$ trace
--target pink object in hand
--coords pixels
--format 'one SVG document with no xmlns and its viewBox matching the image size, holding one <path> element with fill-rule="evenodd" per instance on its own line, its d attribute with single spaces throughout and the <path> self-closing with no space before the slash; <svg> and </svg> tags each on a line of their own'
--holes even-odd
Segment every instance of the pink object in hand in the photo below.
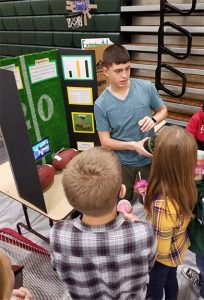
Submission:
<svg viewBox="0 0 204 300">
<path fill-rule="evenodd" d="M 134 188 L 136 190 L 142 188 L 146 188 L 147 186 L 147 181 L 143 179 L 141 179 L 141 180 L 135 183 Z"/>
<path fill-rule="evenodd" d="M 132 208 L 131 203 L 127 200 L 123 199 L 119 201 L 117 205 L 117 211 L 121 212 L 124 213 L 122 212 L 128 213 L 130 212 Z"/>
</svg>

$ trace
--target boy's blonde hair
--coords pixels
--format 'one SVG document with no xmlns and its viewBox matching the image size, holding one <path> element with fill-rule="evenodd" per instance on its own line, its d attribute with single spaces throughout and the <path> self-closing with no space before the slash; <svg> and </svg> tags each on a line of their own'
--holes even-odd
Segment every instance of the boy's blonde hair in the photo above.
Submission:
<svg viewBox="0 0 204 300">
<path fill-rule="evenodd" d="M 193 136 L 183 128 L 176 126 L 168 126 L 161 130 L 156 138 L 154 151 L 151 170 L 145 201 L 145 206 L 150 213 L 152 204 L 155 198 L 175 200 L 179 208 L 179 213 L 190 218 L 193 209 L 197 200 L 197 192 L 194 178 L 195 176 L 195 168 L 197 160 L 197 146 Z"/>
<path fill-rule="evenodd" d="M 96 147 L 85 151 L 76 156 L 68 165 L 64 172 L 63 180 L 63 184 L 66 196 L 70 204 L 76 209 L 82 213 L 92 216 L 99 216 L 111 212 L 115 205 L 122 181 L 121 176 L 121 167 L 116 155 L 111 151 L 100 147 Z"/>
<path fill-rule="evenodd" d="M 12 272 L 10 261 L 8 257 L 2 252 L 0 252 L 0 300 L 6 300 L 10 298 L 11 292 L 13 288 L 12 285 L 12 276 L 11 272 Z"/>
</svg>

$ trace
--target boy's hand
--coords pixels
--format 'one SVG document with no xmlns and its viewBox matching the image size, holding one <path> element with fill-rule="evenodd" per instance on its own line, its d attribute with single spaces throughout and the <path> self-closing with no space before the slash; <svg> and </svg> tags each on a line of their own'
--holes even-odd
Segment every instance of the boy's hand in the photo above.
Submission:
<svg viewBox="0 0 204 300">
<path fill-rule="evenodd" d="M 16 297 L 20 300 L 32 300 L 33 298 L 29 290 L 23 287 L 22 287 L 18 289 L 14 289 L 12 293 L 12 297 Z"/>
<path fill-rule="evenodd" d="M 143 155 L 147 157 L 152 157 L 153 155 L 147 151 L 145 150 L 144 145 L 143 147 L 145 141 L 149 139 L 149 137 L 147 137 L 137 142 L 128 142 L 131 143 L 132 149 L 130 150 L 136 151 L 138 154 Z"/>
<path fill-rule="evenodd" d="M 138 126 L 139 125 L 142 132 L 146 132 L 153 128 L 155 126 L 155 122 L 153 121 L 151 117 L 147 116 L 146 116 L 138 122 Z"/>
</svg>

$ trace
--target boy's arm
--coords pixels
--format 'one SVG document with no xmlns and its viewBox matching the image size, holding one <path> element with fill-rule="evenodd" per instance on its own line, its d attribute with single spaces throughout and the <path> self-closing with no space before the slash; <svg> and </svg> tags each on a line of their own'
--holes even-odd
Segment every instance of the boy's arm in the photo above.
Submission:
<svg viewBox="0 0 204 300">
<path fill-rule="evenodd" d="M 141 130 L 144 132 L 146 132 L 153 128 L 156 124 L 164 120 L 167 116 L 168 115 L 166 106 L 164 105 L 158 109 L 152 111 L 154 112 L 153 119 L 151 117 L 147 116 L 146 116 L 141 120 L 138 123 L 140 127 L 141 125 Z"/>
<path fill-rule="evenodd" d="M 99 138 L 102 146 L 111 150 L 129 150 L 136 151 L 136 152 L 145 156 L 152 157 L 152 155 L 144 149 L 143 145 L 144 143 L 148 138 L 148 137 L 141 140 L 137 142 L 135 141 L 121 141 L 113 139 L 110 136 L 110 132 L 108 131 L 98 131 Z"/>
</svg>

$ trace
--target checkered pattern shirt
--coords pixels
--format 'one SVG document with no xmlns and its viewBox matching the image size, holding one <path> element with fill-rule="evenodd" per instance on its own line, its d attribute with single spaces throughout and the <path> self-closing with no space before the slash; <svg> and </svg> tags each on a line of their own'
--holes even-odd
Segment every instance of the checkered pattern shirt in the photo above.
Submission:
<svg viewBox="0 0 204 300">
<path fill-rule="evenodd" d="M 179 211 L 177 204 L 173 205 L 172 201 L 168 200 L 159 199 L 152 202 L 152 214 L 150 220 L 156 232 L 158 243 L 157 255 L 156 260 L 163 264 L 168 266 L 175 267 L 182 264 L 183 259 L 186 252 L 190 244 L 187 232 L 187 227 L 189 223 L 190 218 L 185 218 L 176 211 Z"/>
<path fill-rule="evenodd" d="M 51 228 L 50 238 L 51 250 L 52 264 L 60 277 L 66 285 L 72 298 L 72 299 L 91 300 L 144 300 L 146 292 L 146 284 L 148 281 L 148 273 L 153 266 L 156 253 L 156 238 L 151 224 L 145 221 L 127 222 L 120 214 L 115 220 L 105 225 L 91 226 L 85 225 L 79 217 L 73 220 L 64 220 L 57 223 Z"/>
</svg>

